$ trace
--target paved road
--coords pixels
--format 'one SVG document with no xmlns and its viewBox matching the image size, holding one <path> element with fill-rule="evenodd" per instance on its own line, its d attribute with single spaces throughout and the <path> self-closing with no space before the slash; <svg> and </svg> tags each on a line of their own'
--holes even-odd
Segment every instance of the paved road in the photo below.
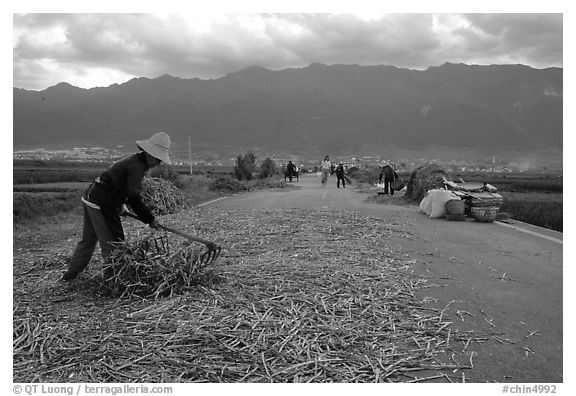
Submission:
<svg viewBox="0 0 576 396">
<path fill-rule="evenodd" d="M 233 209 L 252 208 L 338 208 L 388 220 L 412 234 L 413 238 L 391 239 L 392 247 L 417 259 L 416 272 L 428 278 L 429 283 L 439 286 L 422 290 L 419 297 L 430 297 L 437 300 L 437 308 L 449 306 L 447 311 L 454 320 L 453 326 L 462 331 L 471 331 L 476 335 L 486 334 L 487 341 L 472 341 L 469 349 L 477 353 L 472 357 L 473 369 L 465 372 L 466 380 L 476 382 L 563 382 L 563 275 L 562 234 L 511 221 L 507 224 L 467 222 L 451 222 L 444 219 L 431 219 L 419 212 L 417 207 L 391 203 L 379 204 L 366 202 L 367 194 L 358 192 L 352 187 L 336 189 L 336 178 L 331 178 L 326 188 L 321 187 L 319 177 L 303 176 L 297 184 L 301 189 L 285 191 L 258 191 L 225 198 L 206 205 Z M 470 352 L 465 351 L 457 359 L 470 358 Z"/>
</svg>

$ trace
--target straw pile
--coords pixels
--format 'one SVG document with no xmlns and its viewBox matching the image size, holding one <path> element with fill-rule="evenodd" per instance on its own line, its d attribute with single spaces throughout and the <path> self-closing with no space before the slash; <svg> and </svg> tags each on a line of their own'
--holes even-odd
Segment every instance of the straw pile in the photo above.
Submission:
<svg viewBox="0 0 576 396">
<path fill-rule="evenodd" d="M 345 382 L 409 382 L 435 379 L 460 381 L 462 371 L 472 367 L 472 345 L 483 340 L 469 333 L 462 334 L 452 328 L 452 321 L 445 310 L 430 306 L 430 299 L 417 297 L 417 292 L 425 290 L 428 282 L 412 274 L 414 260 L 389 248 L 389 238 L 411 238 L 398 225 L 340 210 L 252 210 L 224 211 L 214 209 L 193 211 L 164 219 L 167 223 L 191 233 L 209 236 L 227 248 L 214 265 L 214 271 L 224 277 L 224 282 L 210 287 L 200 286 L 188 294 L 158 300 L 97 298 L 80 283 L 65 288 L 47 285 L 40 280 L 60 275 L 42 270 L 15 279 L 13 337 L 15 382 Z M 466 363 L 446 362 L 453 349 L 466 354 Z"/>
<path fill-rule="evenodd" d="M 209 191 L 222 191 L 236 193 L 244 191 L 247 189 L 246 186 L 235 179 L 231 177 L 219 177 L 212 181 L 209 186 Z"/>
<path fill-rule="evenodd" d="M 144 177 L 142 184 L 142 199 L 145 205 L 146 205 L 152 209 L 152 213 L 156 216 L 171 214 L 176 212 L 188 206 L 184 193 L 172 182 L 165 179 L 150 177 Z"/>
<path fill-rule="evenodd" d="M 195 249 L 188 244 L 169 245 L 167 237 L 160 238 L 152 236 L 147 236 L 133 241 L 126 241 L 117 244 L 117 248 L 111 257 L 110 263 L 104 266 L 103 273 L 104 273 L 103 286 L 107 294 L 116 297 L 127 297 L 136 296 L 155 299 L 162 297 L 171 297 L 177 294 L 181 294 L 194 286 L 201 285 L 207 286 L 217 282 L 219 278 L 199 260 L 202 248 Z"/>
<path fill-rule="evenodd" d="M 425 197 L 428 190 L 439 188 L 443 188 L 444 186 L 443 178 L 447 178 L 448 174 L 443 168 L 436 164 L 427 165 L 419 167 L 413 171 L 407 186 L 405 197 L 410 200 L 416 202 L 420 202 Z"/>
</svg>

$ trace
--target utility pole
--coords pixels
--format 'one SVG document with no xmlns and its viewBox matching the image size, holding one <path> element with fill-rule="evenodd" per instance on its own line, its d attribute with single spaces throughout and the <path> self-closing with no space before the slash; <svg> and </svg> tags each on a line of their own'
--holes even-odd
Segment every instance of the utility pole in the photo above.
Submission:
<svg viewBox="0 0 576 396">
<path fill-rule="evenodd" d="M 191 146 L 191 142 L 190 137 L 189 135 L 188 140 L 189 156 L 190 174 L 191 176 L 192 174 L 192 159 Z"/>
</svg>

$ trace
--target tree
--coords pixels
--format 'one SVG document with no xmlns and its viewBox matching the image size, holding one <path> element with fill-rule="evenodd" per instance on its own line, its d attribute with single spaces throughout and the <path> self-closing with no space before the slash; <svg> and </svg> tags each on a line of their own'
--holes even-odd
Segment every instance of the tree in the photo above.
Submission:
<svg viewBox="0 0 576 396">
<path fill-rule="evenodd" d="M 260 171 L 259 178 L 264 179 L 274 175 L 276 172 L 276 165 L 273 160 L 271 160 L 268 156 L 262 163 L 260 167 Z"/>
<path fill-rule="evenodd" d="M 240 180 L 251 180 L 253 172 L 255 167 L 256 157 L 253 152 L 248 152 L 243 156 L 242 154 L 238 155 L 236 163 L 234 170 L 236 178 Z"/>
</svg>

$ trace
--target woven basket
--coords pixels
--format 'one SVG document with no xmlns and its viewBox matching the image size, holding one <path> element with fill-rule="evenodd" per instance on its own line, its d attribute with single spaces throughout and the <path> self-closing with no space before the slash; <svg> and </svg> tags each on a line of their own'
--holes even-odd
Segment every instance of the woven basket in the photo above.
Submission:
<svg viewBox="0 0 576 396">
<path fill-rule="evenodd" d="M 479 222 L 493 222 L 496 218 L 497 213 L 498 211 L 498 207 L 491 206 L 493 207 L 470 207 L 471 215 L 474 219 Z"/>
<path fill-rule="evenodd" d="M 479 198 L 481 199 L 472 198 L 470 201 L 470 206 L 473 207 L 497 207 L 501 206 L 503 202 L 503 198 Z"/>
</svg>

